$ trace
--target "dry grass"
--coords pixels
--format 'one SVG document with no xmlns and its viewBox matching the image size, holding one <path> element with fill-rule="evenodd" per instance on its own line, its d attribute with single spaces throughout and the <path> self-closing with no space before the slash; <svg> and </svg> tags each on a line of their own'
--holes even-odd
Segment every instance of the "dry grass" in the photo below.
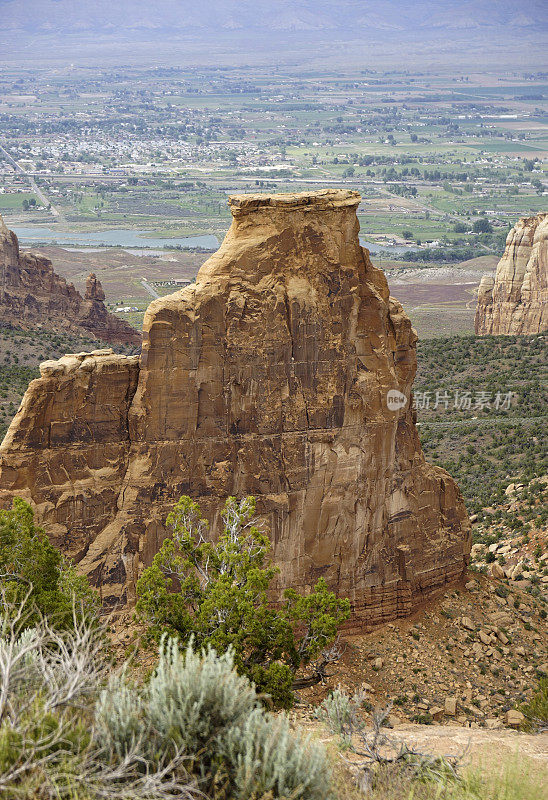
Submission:
<svg viewBox="0 0 548 800">
<path fill-rule="evenodd" d="M 501 767 L 491 762 L 483 767 L 478 767 L 462 771 L 462 783 L 449 782 L 442 784 L 431 782 L 423 782 L 411 779 L 404 769 L 384 768 L 378 772 L 374 788 L 367 794 L 360 793 L 353 778 L 339 756 L 334 767 L 334 787 L 338 800 L 452 800 L 546 800 L 548 796 L 548 770 L 533 760 L 517 754 Z M 332 758 L 336 759 L 331 749 Z"/>
</svg>

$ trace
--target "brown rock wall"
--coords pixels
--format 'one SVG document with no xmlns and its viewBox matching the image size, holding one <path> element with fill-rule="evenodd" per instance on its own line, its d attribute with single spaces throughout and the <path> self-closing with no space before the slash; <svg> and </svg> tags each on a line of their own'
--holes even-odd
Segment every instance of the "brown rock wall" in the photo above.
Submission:
<svg viewBox="0 0 548 800">
<path fill-rule="evenodd" d="M 87 354 L 70 354 L 57 361 L 46 361 L 41 366 L 41 377 L 31 382 L 20 407 L 0 448 L 0 505 L 7 505 L 15 494 L 31 502 L 55 545 L 79 562 L 95 538 L 116 514 L 120 488 L 126 470 L 129 447 L 128 410 L 135 391 L 138 375 L 138 356 L 115 355 L 110 349 Z"/>
</svg>

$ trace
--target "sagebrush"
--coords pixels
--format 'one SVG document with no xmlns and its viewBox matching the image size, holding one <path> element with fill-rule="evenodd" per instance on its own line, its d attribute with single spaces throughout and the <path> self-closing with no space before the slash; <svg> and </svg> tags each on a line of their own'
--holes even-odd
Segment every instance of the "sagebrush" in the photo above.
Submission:
<svg viewBox="0 0 548 800">
<path fill-rule="evenodd" d="M 43 619 L 29 628 L 26 603 L 0 617 L 0 800 L 69 800 L 192 800 L 200 798 L 215 800 L 329 800 L 333 797 L 329 767 L 323 749 L 292 730 L 287 717 L 268 712 L 250 681 L 235 670 L 231 650 L 218 657 L 212 648 L 199 654 L 190 642 L 183 653 L 176 639 L 162 638 L 157 663 L 149 679 L 139 685 L 131 679 L 127 665 L 114 675 L 104 650 L 104 636 L 87 619 L 74 619 L 74 625 L 61 631 Z"/>
</svg>

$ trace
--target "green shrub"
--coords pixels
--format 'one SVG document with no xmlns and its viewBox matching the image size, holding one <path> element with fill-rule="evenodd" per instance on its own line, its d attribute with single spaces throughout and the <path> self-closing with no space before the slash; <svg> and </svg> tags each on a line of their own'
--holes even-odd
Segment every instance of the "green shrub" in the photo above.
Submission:
<svg viewBox="0 0 548 800">
<path fill-rule="evenodd" d="M 226 738 L 225 753 L 235 768 L 234 782 L 235 786 L 234 796 L 236 800 L 254 800 L 258 798 L 291 798 L 307 800 L 325 800 L 332 795 L 329 787 L 330 781 L 324 753 L 321 748 L 314 746 L 307 740 L 298 740 L 291 731 L 288 719 L 284 714 L 278 717 L 267 716 L 257 708 L 249 717 L 241 730 L 232 729 Z"/>
<path fill-rule="evenodd" d="M 51 544 L 43 530 L 35 525 L 33 511 L 29 504 L 19 498 L 14 498 L 11 510 L 0 510 L 0 591 L 7 606 L 17 608 L 24 602 L 27 608 L 25 617 L 27 625 L 33 626 L 43 614 L 50 622 L 60 628 L 72 627 L 76 618 L 84 616 L 93 617 L 99 605 L 99 594 L 90 587 L 86 578 L 77 574 L 74 568 Z"/>
<path fill-rule="evenodd" d="M 18 797 L 51 799 L 69 796 L 69 789 L 79 781 L 91 742 L 91 702 L 104 673 L 104 662 L 102 658 L 103 639 L 86 620 L 76 621 L 73 629 L 56 631 L 43 618 L 35 628 L 27 626 L 32 610 L 25 604 L 13 607 L 6 602 L 0 621 L 0 684 L 2 688 L 0 699 L 0 799 L 7 800 Z"/>
<path fill-rule="evenodd" d="M 35 628 L 27 627 L 23 605 L 0 617 L 0 800 L 144 800 L 213 798 L 220 800 L 332 800 L 330 770 L 323 749 L 290 729 L 288 717 L 269 713 L 250 682 L 234 670 L 231 651 L 219 657 L 211 649 L 199 656 L 190 642 L 184 654 L 175 639 L 161 641 L 158 663 L 149 680 L 139 687 L 130 681 L 126 667 L 104 685 L 109 669 L 103 650 L 103 636 L 84 618 L 72 630 L 55 630 L 43 618 Z"/>
<path fill-rule="evenodd" d="M 268 599 L 269 586 L 278 569 L 266 562 L 271 542 L 254 522 L 255 502 L 251 496 L 239 502 L 232 498 L 227 500 L 222 516 L 224 529 L 217 544 L 206 540 L 208 524 L 201 516 L 199 506 L 184 495 L 166 520 L 173 532 L 173 538 L 166 539 L 151 566 L 144 571 L 137 585 L 137 612 L 148 625 L 150 633 L 158 639 L 165 633 L 177 637 L 183 645 L 192 640 L 198 650 L 210 646 L 220 654 L 232 647 L 236 669 L 254 682 L 260 691 L 269 694 L 277 707 L 289 707 L 292 702 L 292 685 L 297 668 L 311 662 L 333 641 L 340 623 L 349 616 L 350 605 L 348 600 L 337 599 L 321 578 L 310 595 L 302 596 L 292 589 L 285 590 L 283 603 L 274 610 Z"/>
<path fill-rule="evenodd" d="M 354 733 L 363 729 L 364 723 L 359 714 L 359 710 L 363 707 L 364 694 L 360 692 L 355 693 L 353 697 L 348 696 L 345 691 L 338 687 L 325 698 L 315 712 L 317 718 L 326 724 L 331 731 L 341 737 L 344 744 L 349 745 Z"/>
<path fill-rule="evenodd" d="M 521 705 L 520 710 L 526 716 L 526 721 L 523 725 L 524 730 L 532 730 L 538 727 L 544 728 L 548 726 L 548 678 L 542 676 L 539 681 L 539 687 L 529 702 Z"/>
<path fill-rule="evenodd" d="M 163 639 L 160 645 L 159 662 L 150 679 L 142 688 L 132 686 L 124 673 L 112 679 L 100 696 L 97 706 L 97 729 L 99 742 L 112 759 L 141 758 L 158 771 L 168 761 L 177 761 L 198 778 L 198 787 L 208 793 L 223 792 L 221 796 L 235 800 L 250 800 L 267 795 L 272 798 L 327 800 L 330 796 L 330 776 L 323 750 L 290 731 L 288 719 L 284 714 L 277 717 L 267 712 L 251 683 L 235 671 L 231 649 L 219 657 L 211 648 L 199 655 L 190 642 L 183 654 L 176 639 Z"/>
<path fill-rule="evenodd" d="M 428 712 L 424 712 L 426 713 L 417 714 L 411 717 L 411 720 L 419 724 L 429 725 L 433 723 L 433 716 Z"/>
</svg>

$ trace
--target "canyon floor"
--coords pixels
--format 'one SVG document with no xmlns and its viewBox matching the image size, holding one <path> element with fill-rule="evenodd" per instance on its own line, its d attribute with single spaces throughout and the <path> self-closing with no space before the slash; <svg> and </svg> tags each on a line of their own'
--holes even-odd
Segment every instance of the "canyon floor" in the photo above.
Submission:
<svg viewBox="0 0 548 800">
<path fill-rule="evenodd" d="M 139 312 L 128 312 L 122 316 L 137 327 L 141 327 L 144 311 L 152 298 L 141 283 L 143 276 L 162 295 L 175 289 L 159 287 L 155 283 L 177 279 L 194 279 L 199 268 L 210 254 L 197 251 L 161 250 L 157 252 L 124 250 L 120 248 L 101 249 L 97 248 L 66 249 L 58 246 L 48 245 L 33 248 L 52 260 L 58 273 L 73 283 L 79 291 L 83 291 L 87 274 L 96 272 L 106 294 L 107 304 L 138 307 Z M 411 262 L 407 264 L 373 255 L 372 260 L 378 266 L 386 270 L 391 292 L 404 306 L 421 338 L 444 335 L 469 333 L 474 331 L 475 293 L 484 272 L 494 271 L 498 259 L 493 256 L 483 256 L 456 264 L 420 266 Z"/>
<path fill-rule="evenodd" d="M 503 800 L 543 800 L 547 797 L 548 773 L 548 733 L 534 734 L 505 730 L 466 729 L 455 725 L 431 725 L 405 724 L 389 733 L 396 743 L 402 743 L 421 753 L 445 757 L 455 755 L 460 756 L 459 775 L 476 788 L 481 780 L 486 787 L 496 786 L 494 793 L 487 796 Z M 326 732 L 325 728 L 300 723 L 328 747 L 335 764 L 340 800 L 358 800 L 365 796 L 356 787 L 361 770 L 362 758 L 342 749 L 334 736 Z M 416 784 L 411 795 L 406 781 L 395 778 L 384 781 L 370 794 L 371 800 L 447 800 L 462 796 L 458 787 L 445 787 Z"/>
</svg>

